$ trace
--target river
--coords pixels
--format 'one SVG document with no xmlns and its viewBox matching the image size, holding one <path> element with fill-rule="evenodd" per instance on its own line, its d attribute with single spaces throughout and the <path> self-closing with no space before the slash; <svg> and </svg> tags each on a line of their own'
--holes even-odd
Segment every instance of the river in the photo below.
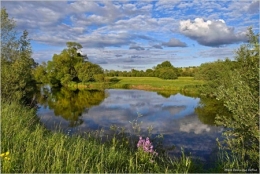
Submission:
<svg viewBox="0 0 260 174">
<path fill-rule="evenodd" d="M 102 91 L 70 91 L 65 88 L 56 90 L 48 88 L 44 88 L 41 94 L 38 98 L 39 108 L 37 113 L 40 120 L 47 128 L 54 131 L 58 129 L 68 134 L 75 134 L 103 129 L 104 134 L 108 134 L 112 131 L 110 126 L 124 128 L 125 132 L 134 135 L 154 138 L 159 136 L 163 138 L 163 145 L 166 147 L 176 147 L 172 150 L 169 150 L 169 155 L 180 154 L 182 148 L 187 152 L 205 161 L 209 160 L 210 157 L 216 147 L 216 138 L 220 138 L 223 128 L 214 125 L 214 116 L 217 114 L 211 111 L 221 110 L 214 104 L 206 104 L 213 102 L 207 98 L 203 100 L 197 97 L 186 96 L 179 93 L 168 95 L 163 95 L 159 92 L 155 92 L 139 90 L 117 89 L 109 89 Z"/>
</svg>

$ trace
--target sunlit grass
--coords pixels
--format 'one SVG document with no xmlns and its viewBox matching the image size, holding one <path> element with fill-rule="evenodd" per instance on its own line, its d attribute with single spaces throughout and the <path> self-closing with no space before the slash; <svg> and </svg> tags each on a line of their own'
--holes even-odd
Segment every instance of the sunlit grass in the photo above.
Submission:
<svg viewBox="0 0 260 174">
<path fill-rule="evenodd" d="M 205 84 L 205 81 L 200 80 L 196 80 L 195 81 L 193 77 L 178 77 L 178 79 L 172 80 L 166 80 L 155 77 L 106 77 L 104 82 L 98 82 L 76 83 L 71 83 L 67 86 L 71 89 L 95 89 L 102 90 L 110 88 L 111 89 L 138 89 L 142 90 L 159 91 L 177 91 L 190 94 L 197 94 L 199 93 L 199 89 L 201 85 Z"/>
<path fill-rule="evenodd" d="M 94 137 L 90 134 L 86 133 L 85 137 L 75 136 L 70 136 L 60 133 L 51 132 L 45 129 L 38 121 L 34 110 L 25 107 L 17 104 L 14 101 L 12 104 L 1 102 L 1 121 L 2 126 L 1 133 L 1 152 L 6 153 L 7 151 L 9 160 L 1 159 L 1 172 L 6 173 L 30 173 L 34 172 L 41 173 L 153 173 L 157 172 L 182 173 L 187 173 L 189 168 L 190 161 L 189 157 L 183 156 L 179 159 L 173 159 L 158 154 L 158 156 L 150 158 L 146 152 L 139 152 L 136 146 L 131 146 L 126 137 L 122 138 L 115 137 L 103 144 L 100 139 Z"/>
<path fill-rule="evenodd" d="M 196 80 L 195 81 L 193 77 L 179 77 L 178 79 L 172 80 L 166 80 L 155 77 L 114 77 L 112 78 L 111 77 L 107 78 L 107 81 L 113 79 L 114 83 L 113 81 L 109 86 L 109 88 L 117 88 L 138 89 L 144 90 L 167 91 L 178 91 L 192 93 L 198 93 L 198 91 L 199 87 L 205 83 L 204 81 L 200 80 Z"/>
</svg>

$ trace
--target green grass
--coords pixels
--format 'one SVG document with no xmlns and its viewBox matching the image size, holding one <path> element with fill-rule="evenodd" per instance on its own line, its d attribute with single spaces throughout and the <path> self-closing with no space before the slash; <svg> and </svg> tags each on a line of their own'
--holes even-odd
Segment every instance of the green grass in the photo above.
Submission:
<svg viewBox="0 0 260 174">
<path fill-rule="evenodd" d="M 166 80 L 155 77 L 106 77 L 104 82 L 96 82 L 78 83 L 74 83 L 72 82 L 67 86 L 71 89 L 97 89 L 101 90 L 108 89 L 138 89 L 142 90 L 159 91 L 169 91 L 182 92 L 182 93 L 190 95 L 195 94 L 199 94 L 199 87 L 204 84 L 205 84 L 205 82 L 201 80 L 196 80 L 195 81 L 193 77 L 179 77 L 178 79 L 172 80 Z"/>
<path fill-rule="evenodd" d="M 174 80 L 166 80 L 155 77 L 119 77 L 115 78 L 108 78 L 108 79 L 116 82 L 112 82 L 109 88 L 122 88 L 137 89 L 150 90 L 154 90 L 161 91 L 159 90 L 177 91 L 196 92 L 198 91 L 198 87 L 204 84 L 204 81 L 198 80 L 194 80 L 194 78 L 192 77 L 179 77 L 178 79 Z"/>
<path fill-rule="evenodd" d="M 51 132 L 47 130 L 40 124 L 35 115 L 35 111 L 27 108 L 14 102 L 10 103 L 5 102 L 1 102 L 1 153 L 10 152 L 8 156 L 10 160 L 5 159 L 1 157 L 1 172 L 6 173 L 31 173 L 35 172 L 40 173 L 122 173 L 153 173 L 157 172 L 174 173 L 187 173 L 191 162 L 189 157 L 187 157 L 183 154 L 182 158 L 172 160 L 168 157 L 160 154 L 157 156 L 150 155 L 137 149 L 136 146 L 131 146 L 127 137 L 118 138 L 118 136 L 114 136 L 111 140 L 104 143 L 98 138 L 87 132 L 85 137 L 77 136 L 68 136 L 64 134 L 56 132 Z"/>
</svg>

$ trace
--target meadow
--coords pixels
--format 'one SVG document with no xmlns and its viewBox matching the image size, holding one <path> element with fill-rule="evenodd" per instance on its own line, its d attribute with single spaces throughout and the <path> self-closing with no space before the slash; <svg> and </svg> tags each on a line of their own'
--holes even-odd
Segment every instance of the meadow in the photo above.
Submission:
<svg viewBox="0 0 260 174">
<path fill-rule="evenodd" d="M 111 79 L 109 80 L 114 79 L 114 81 L 118 80 L 119 81 L 115 83 L 110 86 L 111 88 L 115 88 L 119 87 L 120 88 L 121 86 L 128 85 L 128 87 L 132 89 L 159 90 L 181 90 L 188 86 L 196 86 L 204 84 L 202 80 L 194 80 L 194 78 L 192 77 L 179 77 L 178 79 L 174 80 L 166 80 L 155 77 L 119 77 L 117 78 L 109 78 Z"/>
<path fill-rule="evenodd" d="M 166 80 L 156 77 L 106 77 L 104 83 L 95 82 L 81 83 L 70 83 L 68 86 L 71 88 L 86 89 L 108 89 L 106 88 L 113 89 L 135 89 L 153 91 L 172 91 L 193 94 L 199 94 L 199 87 L 200 87 L 205 84 L 205 81 L 201 80 L 194 80 L 194 77 L 178 77 L 178 79 L 172 80 Z"/>
</svg>

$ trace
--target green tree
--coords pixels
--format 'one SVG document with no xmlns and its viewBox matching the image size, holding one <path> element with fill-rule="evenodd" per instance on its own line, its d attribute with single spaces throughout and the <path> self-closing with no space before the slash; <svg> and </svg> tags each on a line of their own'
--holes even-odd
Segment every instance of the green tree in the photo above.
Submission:
<svg viewBox="0 0 260 174">
<path fill-rule="evenodd" d="M 227 84 L 225 85 L 229 84 L 225 82 L 229 81 L 229 77 L 230 78 L 227 73 L 228 71 L 232 71 L 235 69 L 236 63 L 236 62 L 235 62 L 228 59 L 224 60 L 219 60 L 214 62 L 206 63 L 201 64 L 201 65 L 196 73 L 194 78 L 200 80 L 205 80 L 206 82 L 206 84 L 200 89 L 201 93 L 206 95 L 213 96 L 214 96 L 214 91 L 215 93 L 217 87 L 221 84 Z"/>
<path fill-rule="evenodd" d="M 176 71 L 172 68 L 168 67 L 166 68 L 160 68 L 159 71 L 158 77 L 164 79 L 177 79 L 178 77 Z"/>
<path fill-rule="evenodd" d="M 154 75 L 154 71 L 152 69 L 148 69 L 145 71 L 146 75 L 146 76 L 151 77 L 155 76 Z"/>
<path fill-rule="evenodd" d="M 28 37 L 28 32 L 25 30 L 19 39 L 17 39 L 15 28 L 15 22 L 11 19 L 9 19 L 7 14 L 6 9 L 2 8 L 1 11 L 1 30 L 1 41 L 2 45 L 1 50 L 1 95 L 3 99 L 16 99 L 24 101 L 29 102 L 34 94 L 35 88 L 35 81 L 32 75 L 32 71 L 36 64 L 31 56 L 32 56 L 32 51 L 30 43 L 30 39 Z"/>
<path fill-rule="evenodd" d="M 235 58 L 237 63 L 236 64 L 236 68 L 241 76 L 242 80 L 249 86 L 250 90 L 250 92 L 254 94 L 254 96 L 259 96 L 259 34 L 254 34 L 251 27 L 250 29 L 249 27 L 248 33 L 249 39 L 249 43 L 243 45 L 238 49 L 236 53 L 237 53 Z"/>
<path fill-rule="evenodd" d="M 62 86 L 66 85 L 71 82 L 80 82 L 99 81 L 104 81 L 104 71 L 99 65 L 86 61 L 88 59 L 87 56 L 81 54 L 79 50 L 83 47 L 78 43 L 74 42 L 66 42 L 67 48 L 62 51 L 59 55 L 55 54 L 54 55 L 52 61 L 48 61 L 46 67 L 44 66 L 39 67 L 35 72 L 35 76 L 37 76 L 39 81 L 43 81 L 39 76 L 42 74 L 47 74 L 48 79 L 49 83 L 53 86 Z M 44 79 L 43 79 L 44 82 L 46 80 Z"/>
<path fill-rule="evenodd" d="M 104 74 L 103 70 L 99 65 L 91 63 L 92 62 L 84 62 L 80 64 L 77 64 L 76 69 L 76 70 L 78 73 L 78 78 L 81 82 L 98 81 L 100 81 L 99 82 L 104 80 Z"/>
<path fill-rule="evenodd" d="M 166 61 L 162 62 L 163 63 L 157 65 L 154 69 L 154 75 L 157 77 L 164 79 L 177 79 L 178 77 L 178 69 L 172 66 L 172 65 L 169 61 Z"/>
<path fill-rule="evenodd" d="M 5 8 L 1 8 L 1 61 L 5 63 L 6 61 L 10 62 L 14 60 L 16 58 L 19 44 L 17 38 L 16 31 L 15 29 L 16 25 L 14 20 L 9 18 L 9 16 Z"/>
<path fill-rule="evenodd" d="M 44 83 L 42 84 L 48 83 L 48 78 L 47 69 L 47 65 L 44 61 L 42 64 L 37 66 L 33 71 L 33 74 L 34 78 L 37 82 L 38 83 Z"/>
<path fill-rule="evenodd" d="M 172 64 L 168 61 L 166 61 L 162 62 L 162 63 L 157 65 L 155 68 L 155 69 L 166 68 L 173 68 Z"/>
<path fill-rule="evenodd" d="M 238 160 L 238 163 L 233 167 L 238 169 L 255 168 L 259 168 L 259 41 L 258 39 L 259 35 L 254 35 L 251 28 L 249 28 L 249 43 L 240 47 L 237 51 L 236 62 L 236 70 L 224 72 L 229 76 L 229 80 L 222 81 L 216 90 L 215 94 L 218 100 L 222 100 L 226 108 L 231 112 L 231 116 L 220 115 L 216 117 L 216 123 L 221 126 L 228 127 L 224 133 L 226 139 L 223 141 L 224 147 L 231 151 Z"/>
<path fill-rule="evenodd" d="M 50 83 L 54 85 L 64 85 L 72 81 L 78 81 L 78 75 L 76 69 L 77 64 L 80 64 L 84 62 L 84 58 L 83 56 L 79 54 L 79 50 L 83 47 L 78 43 L 72 42 L 66 42 L 67 48 L 62 51 L 59 55 L 55 54 L 54 55 L 52 61 L 48 61 L 47 66 L 47 70 L 48 76 L 50 80 Z"/>
</svg>

